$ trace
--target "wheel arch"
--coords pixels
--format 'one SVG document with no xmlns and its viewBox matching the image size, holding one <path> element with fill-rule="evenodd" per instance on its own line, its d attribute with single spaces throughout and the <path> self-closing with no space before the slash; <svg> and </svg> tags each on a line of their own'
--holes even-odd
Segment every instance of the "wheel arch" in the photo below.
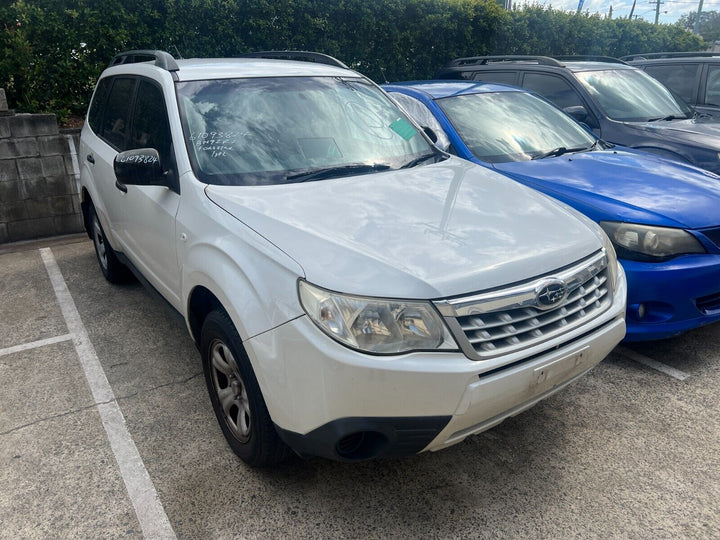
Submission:
<svg viewBox="0 0 720 540">
<path fill-rule="evenodd" d="M 87 234 L 89 238 L 92 238 L 91 227 L 89 221 L 89 210 L 90 206 L 93 202 L 91 197 L 86 187 L 82 186 L 80 194 L 80 203 L 84 227 Z"/>
<path fill-rule="evenodd" d="M 227 314 L 227 311 L 221 302 L 213 292 L 204 286 L 197 286 L 191 292 L 187 304 L 187 324 L 191 335 L 197 346 L 200 344 L 202 326 L 206 318 L 212 311 L 221 310 Z"/>
</svg>

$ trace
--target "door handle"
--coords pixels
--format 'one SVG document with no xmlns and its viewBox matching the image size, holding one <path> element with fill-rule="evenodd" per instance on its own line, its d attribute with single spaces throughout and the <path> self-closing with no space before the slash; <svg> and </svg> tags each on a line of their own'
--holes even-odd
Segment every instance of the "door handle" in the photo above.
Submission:
<svg viewBox="0 0 720 540">
<path fill-rule="evenodd" d="M 92 154 L 88 154 L 86 157 L 87 161 L 93 164 L 95 163 L 95 162 L 94 158 Z"/>
</svg>

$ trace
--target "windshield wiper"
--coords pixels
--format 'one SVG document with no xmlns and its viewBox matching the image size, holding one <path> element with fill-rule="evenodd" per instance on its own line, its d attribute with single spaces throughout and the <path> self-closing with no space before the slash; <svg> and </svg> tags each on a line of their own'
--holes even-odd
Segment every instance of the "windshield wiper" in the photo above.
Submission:
<svg viewBox="0 0 720 540">
<path fill-rule="evenodd" d="M 301 173 L 289 175 L 285 177 L 285 181 L 298 182 L 303 182 L 307 181 L 325 179 L 333 177 L 348 176 L 355 174 L 362 174 L 379 171 L 387 170 L 391 166 L 384 164 L 349 164 L 351 165 L 334 166 L 305 171 Z"/>
<path fill-rule="evenodd" d="M 419 157 L 412 160 L 400 167 L 401 169 L 410 168 L 416 166 L 420 164 L 433 158 L 444 159 L 448 158 L 443 154 L 436 153 L 432 152 L 434 153 L 425 154 Z"/>
<path fill-rule="evenodd" d="M 680 116 L 672 114 L 664 117 L 661 117 L 648 119 L 648 122 L 654 122 L 662 120 L 663 121 L 668 121 L 678 119 L 688 119 L 688 116 Z"/>
<path fill-rule="evenodd" d="M 589 146 L 581 146 L 568 148 L 563 146 L 555 148 L 547 152 L 538 155 L 533 157 L 532 160 L 543 159 L 549 157 L 554 157 L 563 155 L 568 153 L 572 153 L 590 150 L 594 148 L 597 143 L 597 141 Z"/>
</svg>

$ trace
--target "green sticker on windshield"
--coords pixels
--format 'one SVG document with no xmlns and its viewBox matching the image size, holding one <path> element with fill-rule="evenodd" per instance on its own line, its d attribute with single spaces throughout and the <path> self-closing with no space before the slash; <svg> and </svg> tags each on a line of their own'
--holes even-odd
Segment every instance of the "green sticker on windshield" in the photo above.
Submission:
<svg viewBox="0 0 720 540">
<path fill-rule="evenodd" d="M 411 139 L 417 132 L 414 126 L 409 122 L 403 118 L 399 118 L 388 126 L 400 136 L 407 141 Z"/>
</svg>

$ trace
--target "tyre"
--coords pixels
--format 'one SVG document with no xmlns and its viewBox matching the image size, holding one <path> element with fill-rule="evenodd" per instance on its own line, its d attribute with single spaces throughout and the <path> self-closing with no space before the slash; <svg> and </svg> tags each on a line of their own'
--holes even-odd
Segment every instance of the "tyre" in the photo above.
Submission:
<svg viewBox="0 0 720 540">
<path fill-rule="evenodd" d="M 132 279 L 132 275 L 128 268 L 119 261 L 114 251 L 110 245 L 99 221 L 94 205 L 90 204 L 88 211 L 89 213 L 89 223 L 90 231 L 99 265 L 104 276 L 110 283 L 119 283 L 126 282 Z"/>
<path fill-rule="evenodd" d="M 214 411 L 227 442 L 238 457 L 251 466 L 262 467 L 278 463 L 290 456 L 290 450 L 279 438 L 271 419 L 254 373 L 244 349 L 239 335 L 227 314 L 223 311 L 212 311 L 205 320 L 201 332 L 201 352 L 205 379 Z"/>
</svg>

